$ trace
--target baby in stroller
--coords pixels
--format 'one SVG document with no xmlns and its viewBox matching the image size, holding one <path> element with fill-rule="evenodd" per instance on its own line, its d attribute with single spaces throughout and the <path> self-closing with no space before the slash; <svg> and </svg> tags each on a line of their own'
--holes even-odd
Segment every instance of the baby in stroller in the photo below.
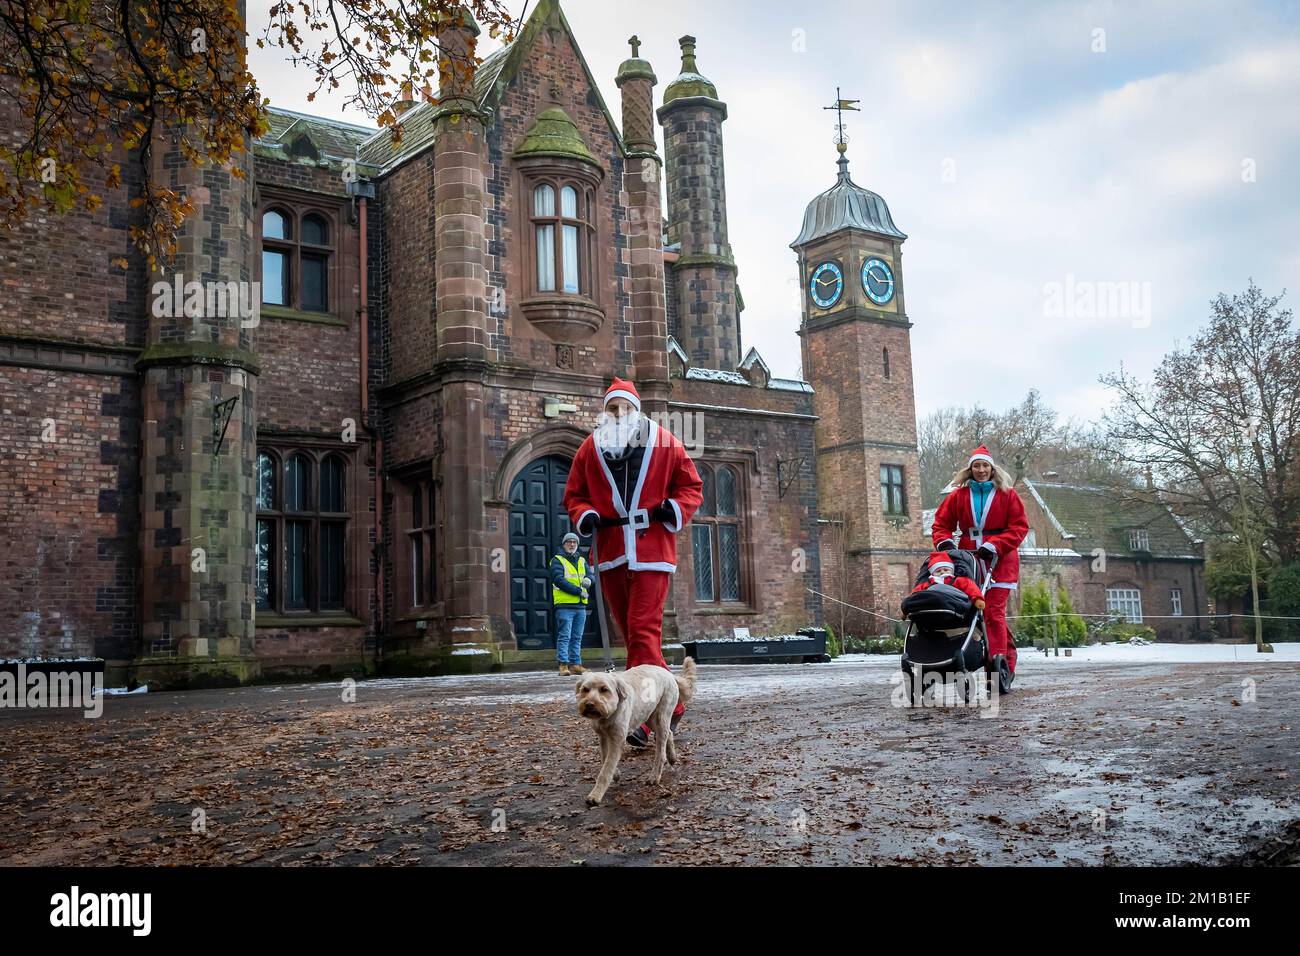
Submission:
<svg viewBox="0 0 1300 956">
<path fill-rule="evenodd" d="M 982 575 L 986 588 L 992 579 L 992 565 L 985 565 L 974 552 L 951 550 L 934 552 L 929 557 L 911 593 L 902 601 L 901 610 L 908 623 L 901 660 L 902 669 L 910 675 L 917 666 L 924 672 L 967 673 L 993 670 L 993 662 L 988 654 L 983 614 L 986 604 L 983 590 L 974 578 Z M 997 681 L 1003 693 L 1010 688 L 1010 674 L 997 667 Z"/>
<path fill-rule="evenodd" d="M 976 609 L 982 610 L 985 606 L 983 591 L 971 578 L 964 575 L 957 575 L 954 563 L 948 552 L 936 551 L 931 554 L 927 562 L 928 576 L 914 587 L 911 593 L 916 594 L 937 585 L 946 585 L 957 588 L 975 602 Z"/>
</svg>

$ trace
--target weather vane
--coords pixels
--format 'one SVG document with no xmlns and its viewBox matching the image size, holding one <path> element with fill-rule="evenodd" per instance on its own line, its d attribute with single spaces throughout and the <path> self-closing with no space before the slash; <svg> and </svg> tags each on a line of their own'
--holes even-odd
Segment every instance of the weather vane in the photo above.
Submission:
<svg viewBox="0 0 1300 956">
<path fill-rule="evenodd" d="M 842 154 L 846 151 L 847 141 L 842 115 L 843 110 L 861 111 L 856 104 L 861 100 L 851 100 L 842 98 L 840 88 L 836 87 L 837 98 L 834 104 L 823 108 L 825 110 L 835 110 L 837 114 L 837 120 L 835 128 L 837 150 Z"/>
</svg>

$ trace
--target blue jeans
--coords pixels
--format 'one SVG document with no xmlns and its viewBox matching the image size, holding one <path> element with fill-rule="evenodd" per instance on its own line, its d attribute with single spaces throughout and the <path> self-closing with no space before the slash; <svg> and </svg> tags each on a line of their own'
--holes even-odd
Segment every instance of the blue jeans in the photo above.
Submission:
<svg viewBox="0 0 1300 956">
<path fill-rule="evenodd" d="M 556 607 L 556 647 L 558 664 L 582 665 L 581 655 L 582 639 L 588 609 L 582 605 L 562 605 Z"/>
</svg>

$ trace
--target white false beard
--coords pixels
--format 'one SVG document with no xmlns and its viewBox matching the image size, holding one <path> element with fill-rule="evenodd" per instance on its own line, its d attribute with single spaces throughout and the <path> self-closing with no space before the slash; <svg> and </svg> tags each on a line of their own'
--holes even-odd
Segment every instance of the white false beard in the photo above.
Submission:
<svg viewBox="0 0 1300 956">
<path fill-rule="evenodd" d="M 628 445 L 639 431 L 643 415 L 638 411 L 635 410 L 621 417 L 614 416 L 607 412 L 600 413 L 593 434 L 594 440 L 601 453 L 611 453 L 620 451 Z"/>
<path fill-rule="evenodd" d="M 931 580 L 932 584 L 942 584 L 947 583 L 947 580 L 953 576 L 949 575 L 931 575 Z"/>
</svg>

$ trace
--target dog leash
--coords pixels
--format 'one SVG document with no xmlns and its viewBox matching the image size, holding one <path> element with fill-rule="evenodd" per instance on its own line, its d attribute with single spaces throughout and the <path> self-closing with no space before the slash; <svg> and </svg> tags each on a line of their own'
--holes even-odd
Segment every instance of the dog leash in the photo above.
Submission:
<svg viewBox="0 0 1300 956">
<path fill-rule="evenodd" d="M 597 530 L 593 529 L 592 533 L 591 554 L 591 563 L 593 582 L 593 587 L 596 593 L 596 600 L 598 627 L 602 641 L 604 669 L 607 673 L 612 673 L 614 669 L 604 611 L 602 591 L 599 578 L 598 558 L 596 541 Z"/>
</svg>

